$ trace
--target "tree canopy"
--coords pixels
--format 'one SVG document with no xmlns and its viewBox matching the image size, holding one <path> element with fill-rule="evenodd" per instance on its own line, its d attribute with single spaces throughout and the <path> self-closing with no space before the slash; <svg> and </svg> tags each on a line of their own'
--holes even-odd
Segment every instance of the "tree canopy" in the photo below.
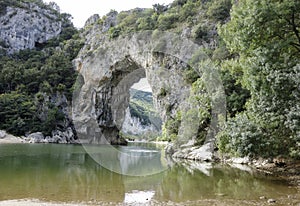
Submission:
<svg viewBox="0 0 300 206">
<path fill-rule="evenodd" d="M 235 54 L 235 58 L 231 60 L 231 68 L 228 68 L 250 93 L 251 97 L 246 105 L 246 111 L 239 114 L 234 118 L 229 120 L 225 131 L 221 136 L 220 140 L 222 149 L 239 155 L 262 156 L 272 156 L 283 155 L 300 158 L 300 86 L 299 82 L 300 70 L 300 40 L 299 36 L 300 22 L 300 2 L 296 0 L 283 0 L 279 1 L 257 0 L 246 0 L 244 1 L 239 1 L 233 6 L 231 14 L 231 20 L 225 25 L 220 28 L 220 34 L 230 51 Z"/>
</svg>

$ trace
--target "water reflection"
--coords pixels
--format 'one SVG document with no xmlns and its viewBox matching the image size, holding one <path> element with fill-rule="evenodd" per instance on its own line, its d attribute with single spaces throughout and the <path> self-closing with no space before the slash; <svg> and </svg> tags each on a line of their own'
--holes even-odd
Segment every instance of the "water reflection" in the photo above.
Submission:
<svg viewBox="0 0 300 206">
<path fill-rule="evenodd" d="M 124 176 L 110 171 L 97 164 L 84 150 L 81 146 L 63 145 L 0 145 L 0 200 L 28 198 L 59 202 L 92 202 L 96 204 L 109 203 L 115 205 L 124 203 L 131 205 L 137 203 L 165 204 L 169 201 L 185 205 L 189 203 L 197 205 L 202 203 L 207 206 L 207 201 L 213 204 L 217 201 L 232 203 L 246 203 L 243 201 L 249 201 L 256 204 L 262 204 L 267 201 L 258 199 L 263 196 L 270 198 L 274 198 L 283 203 L 299 204 L 299 194 L 296 188 L 290 187 L 285 183 L 254 175 L 250 172 L 231 167 L 191 161 L 167 160 L 162 156 L 157 157 L 153 151 L 154 161 L 143 162 L 138 159 L 156 148 L 151 147 L 129 147 L 117 149 L 140 154 L 131 155 L 138 158 L 128 159 L 123 156 L 118 156 L 120 162 L 119 167 L 128 171 L 133 165 L 142 167 L 140 171 L 149 170 L 163 164 L 168 164 L 168 169 L 161 173 L 142 177 Z M 99 151 L 109 151 L 99 147 L 94 151 L 94 155 L 99 155 Z M 109 153 L 100 152 L 100 155 L 114 155 Z M 160 162 L 163 157 L 166 163 Z M 295 198 L 289 200 L 288 195 Z"/>
<path fill-rule="evenodd" d="M 132 145 L 124 147 L 124 146 L 115 147 L 108 145 L 97 146 L 89 145 L 84 145 L 85 150 L 87 151 L 94 160 L 102 166 L 112 171 L 123 175 L 138 176 L 146 176 L 156 174 L 164 171 L 168 168 L 166 159 L 164 157 L 164 153 L 162 148 L 157 148 L 155 145 L 149 146 Z"/>
</svg>

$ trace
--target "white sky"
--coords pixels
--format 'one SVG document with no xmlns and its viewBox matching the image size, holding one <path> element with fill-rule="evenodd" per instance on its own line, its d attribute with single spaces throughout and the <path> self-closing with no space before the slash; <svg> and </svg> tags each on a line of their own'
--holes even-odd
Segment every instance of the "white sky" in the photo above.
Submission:
<svg viewBox="0 0 300 206">
<path fill-rule="evenodd" d="M 133 85 L 132 88 L 139 90 L 145 91 L 148 92 L 152 92 L 151 88 L 146 78 L 142 78 L 141 80 Z"/>
<path fill-rule="evenodd" d="M 153 4 L 157 3 L 162 4 L 168 5 L 170 3 L 174 0 L 44 0 L 44 2 L 56 2 L 59 6 L 62 12 L 68 13 L 72 15 L 74 19 L 73 20 L 74 25 L 78 28 L 83 27 L 85 22 L 88 18 L 94 14 L 98 14 L 102 16 L 108 13 L 112 9 L 118 11 L 122 11 L 131 9 L 139 7 L 140 8 L 151 8 Z"/>
</svg>

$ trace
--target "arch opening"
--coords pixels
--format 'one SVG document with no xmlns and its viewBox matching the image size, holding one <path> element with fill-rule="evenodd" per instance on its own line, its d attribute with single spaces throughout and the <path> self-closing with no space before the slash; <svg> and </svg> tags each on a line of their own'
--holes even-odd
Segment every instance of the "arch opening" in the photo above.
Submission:
<svg viewBox="0 0 300 206">
<path fill-rule="evenodd" d="M 161 135 L 162 121 L 154 105 L 152 91 L 150 84 L 148 82 L 147 78 L 141 78 L 138 83 L 133 84 L 129 91 L 130 93 L 129 105 L 126 111 L 125 118 L 122 126 L 121 133 L 124 137 L 130 141 L 148 141 L 155 140 Z"/>
</svg>

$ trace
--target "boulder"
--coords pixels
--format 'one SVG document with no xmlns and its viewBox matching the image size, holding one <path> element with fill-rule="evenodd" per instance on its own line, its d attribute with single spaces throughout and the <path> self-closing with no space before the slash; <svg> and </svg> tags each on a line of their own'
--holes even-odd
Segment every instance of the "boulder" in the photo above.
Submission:
<svg viewBox="0 0 300 206">
<path fill-rule="evenodd" d="M 6 137 L 6 132 L 2 130 L 0 130 L 0 138 L 2 139 Z"/>
<path fill-rule="evenodd" d="M 171 155 L 173 155 L 175 152 L 174 143 L 168 143 L 165 147 L 165 153 Z"/>
<path fill-rule="evenodd" d="M 42 143 L 44 140 L 44 135 L 40 132 L 35 132 L 37 133 L 32 133 L 28 135 L 26 139 L 27 139 L 29 143 Z"/>
</svg>

